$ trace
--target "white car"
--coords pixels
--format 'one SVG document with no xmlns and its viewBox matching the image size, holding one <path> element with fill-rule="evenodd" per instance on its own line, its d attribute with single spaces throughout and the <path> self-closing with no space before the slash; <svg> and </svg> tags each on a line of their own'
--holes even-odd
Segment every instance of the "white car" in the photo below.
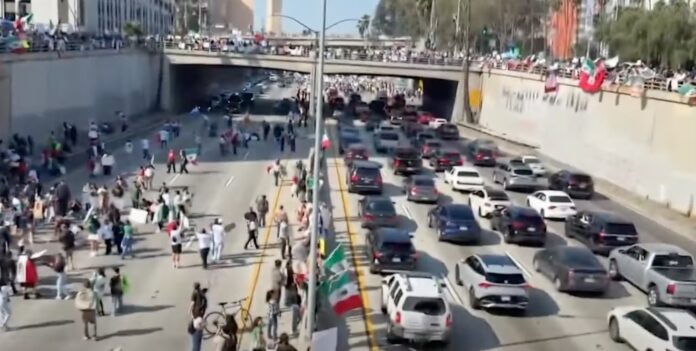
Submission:
<svg viewBox="0 0 696 351">
<path fill-rule="evenodd" d="M 484 181 L 477 169 L 472 167 L 462 166 L 456 166 L 444 172 L 444 181 L 446 184 L 450 184 L 453 190 L 464 191 L 470 192 L 483 189 L 484 185 Z"/>
<path fill-rule="evenodd" d="M 610 338 L 616 342 L 626 343 L 636 350 L 675 350 L 696 350 L 696 317 L 692 312 L 680 309 L 631 306 L 613 308 L 608 314 L 608 326 Z"/>
<path fill-rule="evenodd" d="M 573 201 L 567 193 L 560 191 L 545 190 L 535 192 L 527 197 L 527 205 L 537 211 L 543 218 L 547 219 L 551 218 L 556 219 L 564 219 L 577 213 L 576 207 Z"/>
<path fill-rule="evenodd" d="M 542 176 L 546 175 L 547 171 L 545 167 L 541 162 L 536 156 L 526 155 L 525 155 L 521 157 L 521 161 L 533 171 L 534 175 L 538 176 Z"/>
<path fill-rule="evenodd" d="M 511 200 L 505 192 L 491 187 L 485 187 L 471 193 L 469 196 L 469 205 L 473 211 L 481 217 L 488 217 L 496 210 L 501 210 L 504 208 L 510 207 L 512 204 Z"/>
<path fill-rule="evenodd" d="M 441 118 L 435 118 L 429 122 L 429 127 L 435 129 L 444 124 L 450 123 L 445 119 Z"/>
</svg>

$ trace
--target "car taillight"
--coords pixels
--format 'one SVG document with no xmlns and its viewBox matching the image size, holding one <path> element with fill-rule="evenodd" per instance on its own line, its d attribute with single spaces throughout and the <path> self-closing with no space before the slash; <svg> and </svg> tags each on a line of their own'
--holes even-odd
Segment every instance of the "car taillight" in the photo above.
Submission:
<svg viewBox="0 0 696 351">
<path fill-rule="evenodd" d="M 511 225 L 513 228 L 514 229 L 520 229 L 524 228 L 525 225 L 526 224 L 520 221 L 513 221 L 511 224 Z"/>
<path fill-rule="evenodd" d="M 411 193 L 412 195 L 416 195 L 417 193 L 417 189 L 416 187 L 412 187 L 411 189 Z"/>
<path fill-rule="evenodd" d="M 493 285 L 487 282 L 482 282 L 477 285 L 481 288 L 488 288 L 492 286 Z"/>
<path fill-rule="evenodd" d="M 527 289 L 531 288 L 531 285 L 528 283 L 523 283 L 525 284 L 521 284 L 521 287 L 525 289 Z"/>
<path fill-rule="evenodd" d="M 441 158 L 439 160 L 438 158 L 438 163 L 443 164 L 444 164 L 448 163 L 447 159 Z"/>
<path fill-rule="evenodd" d="M 574 206 L 570 206 L 570 209 L 575 210 L 576 210 L 576 207 Z"/>
<path fill-rule="evenodd" d="M 350 177 L 350 181 L 353 183 L 357 182 L 358 178 L 358 176 L 357 175 L 353 175 Z"/>
<path fill-rule="evenodd" d="M 463 162 L 461 158 L 456 161 L 456 165 L 460 165 L 459 166 L 463 165 Z"/>
<path fill-rule="evenodd" d="M 373 215 L 365 214 L 364 214 L 362 218 L 363 218 L 364 221 L 370 221 L 374 220 L 374 216 Z"/>
<path fill-rule="evenodd" d="M 381 253 L 377 251 L 373 251 L 373 260 L 377 260 L 377 259 L 381 258 L 382 254 Z"/>
<path fill-rule="evenodd" d="M 572 270 L 568 270 L 567 275 L 568 281 L 572 281 L 573 278 L 575 274 L 576 273 Z"/>
<path fill-rule="evenodd" d="M 433 195 L 438 195 L 438 190 L 435 188 L 433 188 Z"/>
<path fill-rule="evenodd" d="M 452 324 L 452 318 L 451 314 L 447 314 L 446 319 L 446 323 L 444 324 L 448 327 L 450 327 Z"/>
<path fill-rule="evenodd" d="M 569 180 L 568 184 L 571 185 L 576 185 L 579 183 L 575 180 Z"/>
<path fill-rule="evenodd" d="M 411 252 L 410 255 L 413 259 L 418 259 L 419 255 L 418 252 L 414 251 L 415 252 Z"/>
<path fill-rule="evenodd" d="M 396 312 L 394 320 L 395 325 L 396 324 L 401 324 L 401 314 L 400 312 Z"/>
<path fill-rule="evenodd" d="M 400 161 L 397 159 L 398 160 L 394 160 L 393 165 L 394 167 L 398 167 L 400 165 Z"/>
<path fill-rule="evenodd" d="M 381 185 L 382 183 L 382 179 L 379 175 L 378 177 L 375 177 L 375 183 Z"/>
<path fill-rule="evenodd" d="M 666 288 L 666 292 L 668 295 L 672 295 L 676 293 L 676 284 L 673 282 L 672 282 L 668 284 Z"/>
<path fill-rule="evenodd" d="M 475 157 L 477 160 L 481 160 L 483 158 L 483 154 L 476 154 Z"/>
</svg>

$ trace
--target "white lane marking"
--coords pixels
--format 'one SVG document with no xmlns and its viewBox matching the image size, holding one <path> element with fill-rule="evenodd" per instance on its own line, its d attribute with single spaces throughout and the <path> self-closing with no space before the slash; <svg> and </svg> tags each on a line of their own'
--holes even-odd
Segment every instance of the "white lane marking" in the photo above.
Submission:
<svg viewBox="0 0 696 351">
<path fill-rule="evenodd" d="M 443 274 L 441 278 L 450 294 L 455 300 L 458 304 L 463 305 L 463 302 L 461 298 L 455 289 L 454 286 L 446 275 Z"/>
<path fill-rule="evenodd" d="M 249 151 L 247 151 L 244 156 L 243 159 L 246 160 L 247 159 L 249 155 Z"/>
<path fill-rule="evenodd" d="M 178 179 L 181 174 L 177 174 L 173 176 L 173 178 L 167 183 L 171 185 L 172 184 Z"/>
<path fill-rule="evenodd" d="M 226 181 L 225 187 L 229 187 L 229 186 L 235 178 L 234 176 L 230 176 L 230 177 L 227 182 Z"/>
<path fill-rule="evenodd" d="M 411 220 L 413 220 L 413 217 L 407 205 L 403 204 L 401 206 L 405 213 L 407 217 Z"/>
<path fill-rule="evenodd" d="M 505 253 L 520 269 L 527 277 L 532 277 L 531 273 L 522 265 L 520 261 L 516 259 L 513 255 L 508 252 L 510 251 L 505 251 Z"/>
</svg>

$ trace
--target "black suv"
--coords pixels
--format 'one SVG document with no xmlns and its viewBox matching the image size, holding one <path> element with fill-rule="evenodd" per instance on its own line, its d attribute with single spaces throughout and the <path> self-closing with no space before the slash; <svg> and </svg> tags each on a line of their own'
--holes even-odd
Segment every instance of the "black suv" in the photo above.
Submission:
<svg viewBox="0 0 696 351">
<path fill-rule="evenodd" d="M 504 240 L 507 243 L 515 242 L 518 243 L 531 243 L 543 246 L 545 243 L 547 229 L 543 219 L 533 208 L 514 206 L 494 211 L 491 220 L 491 229 L 496 230 L 503 234 Z"/>
<path fill-rule="evenodd" d="M 458 129 L 454 124 L 448 123 L 447 124 L 443 124 L 436 128 L 436 132 L 440 139 L 445 140 L 458 140 L 459 138 L 459 133 Z"/>
<path fill-rule="evenodd" d="M 389 164 L 395 175 L 400 174 L 411 174 L 420 172 L 423 167 L 422 160 L 417 150 L 411 147 L 397 147 L 394 151 L 391 162 Z"/>
<path fill-rule="evenodd" d="M 348 189 L 348 192 L 373 192 L 378 194 L 382 194 L 382 178 L 380 170 L 381 164 L 375 162 L 354 160 L 349 167 L 347 167 L 346 181 Z"/>
<path fill-rule="evenodd" d="M 573 198 L 579 198 L 590 199 L 594 193 L 594 186 L 592 177 L 586 174 L 576 172 L 572 172 L 568 170 L 562 170 L 551 175 L 548 179 L 549 189 L 554 190 L 560 190 L 565 192 Z"/>
<path fill-rule="evenodd" d="M 403 229 L 395 228 L 377 228 L 369 232 L 367 236 L 367 244 L 370 272 L 374 274 L 392 271 L 405 270 L 414 270 L 416 267 L 418 254 L 411 240 L 411 234 Z"/>
<path fill-rule="evenodd" d="M 607 254 L 613 249 L 617 247 L 633 245 L 638 242 L 638 233 L 633 223 L 610 213 L 586 211 L 580 211 L 575 215 L 568 217 L 565 223 L 565 235 L 570 238 L 574 238 L 584 243 L 595 253 Z"/>
</svg>

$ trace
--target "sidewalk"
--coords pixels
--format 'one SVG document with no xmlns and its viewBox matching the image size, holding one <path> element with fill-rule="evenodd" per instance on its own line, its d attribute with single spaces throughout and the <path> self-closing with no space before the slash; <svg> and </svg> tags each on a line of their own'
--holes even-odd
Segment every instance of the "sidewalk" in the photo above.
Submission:
<svg viewBox="0 0 696 351">
<path fill-rule="evenodd" d="M 696 240 L 689 234 L 696 232 L 696 222 L 687 217 L 649 200 L 636 195 L 614 184 L 602 179 L 595 178 L 594 182 L 597 191 L 619 204 L 647 218 L 651 219 L 666 228 L 690 240 Z M 513 141 L 486 129 L 477 126 L 458 124 L 461 136 L 470 139 L 485 138 L 494 140 L 503 152 L 510 154 L 528 154 L 537 155 L 548 168 L 552 172 L 562 169 L 571 169 L 575 168 L 556 160 L 552 159 L 538 152 L 534 147 Z"/>
</svg>

